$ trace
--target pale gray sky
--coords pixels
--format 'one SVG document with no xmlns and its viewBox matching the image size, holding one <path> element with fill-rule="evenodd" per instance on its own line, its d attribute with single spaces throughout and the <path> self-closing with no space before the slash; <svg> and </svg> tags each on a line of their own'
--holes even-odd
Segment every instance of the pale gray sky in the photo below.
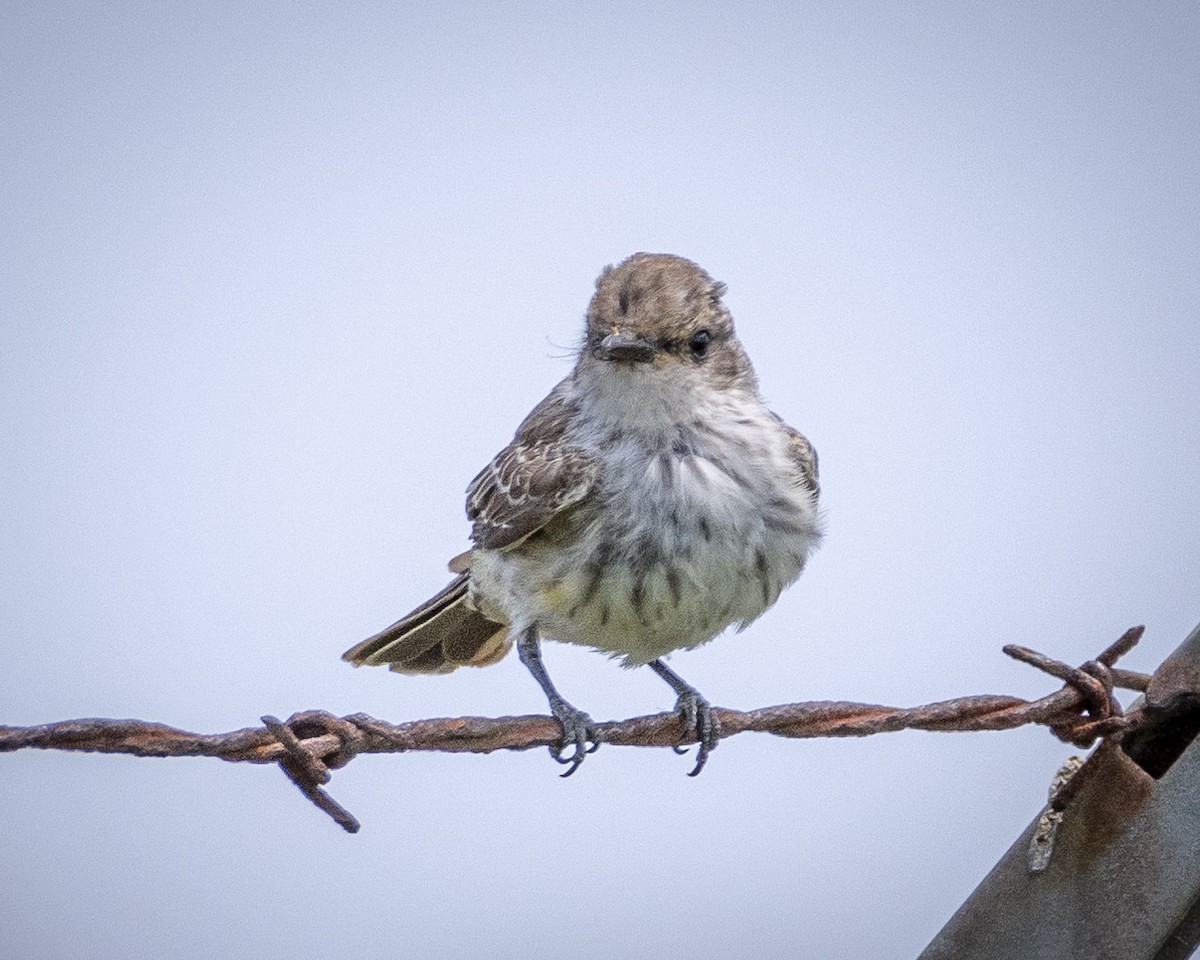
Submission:
<svg viewBox="0 0 1200 960">
<path fill-rule="evenodd" d="M 912 704 L 972 693 L 1044 694 L 1054 684 L 1000 654 L 1014 640 L 1081 662 L 1137 621 L 1150 628 L 1129 666 L 1152 669 L 1200 619 L 1200 321 L 1200 12 L 1194 4 L 620 4 L 5 4 L 0 11 L 0 637 L 0 723 L 127 715 L 215 733 L 307 707 L 406 718 L 544 711 L 541 692 L 517 662 L 425 679 L 348 668 L 338 654 L 444 584 L 444 561 L 466 545 L 462 489 L 566 369 L 596 273 L 637 249 L 685 254 L 719 277 L 771 404 L 819 447 L 830 536 L 802 579 L 758 624 L 671 662 L 716 704 L 744 708 L 811 698 Z M 0 757 L 1 942 L 26 960 L 329 956 L 453 958 L 898 958 L 915 956 L 1039 808 L 1066 749 L 1040 729 L 989 735 L 901 734 L 861 741 L 788 742 L 746 735 L 722 745 L 697 781 L 669 751 L 604 748 L 566 782 L 545 754 L 359 758 L 331 786 L 365 827 L 345 836 L 270 767 L 36 753 Z M 546 660 L 565 695 L 600 719 L 670 708 L 663 683 L 584 651 L 550 644 Z"/>
</svg>

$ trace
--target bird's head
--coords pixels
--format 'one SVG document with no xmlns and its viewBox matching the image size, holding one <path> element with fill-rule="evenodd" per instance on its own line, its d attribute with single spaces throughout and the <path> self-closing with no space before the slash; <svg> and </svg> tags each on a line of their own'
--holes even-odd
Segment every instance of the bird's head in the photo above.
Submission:
<svg viewBox="0 0 1200 960">
<path fill-rule="evenodd" d="M 721 390 L 742 386 L 754 387 L 754 375 L 747 356 L 735 334 L 731 316 L 721 299 L 726 288 L 693 262 L 675 255 L 638 253 L 602 271 L 587 312 L 585 336 L 579 359 L 580 370 L 620 369 L 635 377 L 640 370 L 663 380 L 678 383 L 706 383 Z"/>
</svg>

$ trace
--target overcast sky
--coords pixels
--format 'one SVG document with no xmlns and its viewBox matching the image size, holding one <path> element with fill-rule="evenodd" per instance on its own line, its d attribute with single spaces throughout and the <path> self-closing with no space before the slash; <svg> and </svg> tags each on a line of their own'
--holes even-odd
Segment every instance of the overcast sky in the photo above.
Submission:
<svg viewBox="0 0 1200 960">
<path fill-rule="evenodd" d="M 27 724 L 83 716 L 136 717 L 214 733 L 307 708 L 407 719 L 545 712 L 544 697 L 513 655 L 496 667 L 420 679 L 349 667 L 338 656 L 446 583 L 445 560 L 466 547 L 463 488 L 567 370 L 596 273 L 638 249 L 684 254 L 730 285 L 727 299 L 772 406 L 819 448 L 829 536 L 800 581 L 754 626 L 670 662 L 717 705 L 746 708 L 815 698 L 908 704 L 982 692 L 1042 696 L 1055 684 L 1000 654 L 1013 641 L 1080 663 L 1137 622 L 1149 632 L 1126 666 L 1152 670 L 1200 619 L 1200 57 L 1200 9 L 1191 3 L 286 4 L 5 2 L 0 15 L 0 723 Z M 921 950 L 1038 810 L 1067 748 L 1034 729 L 1000 734 L 896 734 L 864 740 L 786 741 L 748 734 L 722 744 L 699 779 L 670 751 L 603 748 L 567 781 L 544 752 L 362 758 L 336 774 L 330 789 L 365 825 L 344 835 L 271 767 L 30 752 L 0 757 L 0 943 L 24 960 L 327 956 L 453 958 L 905 958 Z M 600 720 L 668 709 L 673 697 L 659 679 L 580 649 L 547 644 L 547 664 L 567 698 Z"/>
</svg>

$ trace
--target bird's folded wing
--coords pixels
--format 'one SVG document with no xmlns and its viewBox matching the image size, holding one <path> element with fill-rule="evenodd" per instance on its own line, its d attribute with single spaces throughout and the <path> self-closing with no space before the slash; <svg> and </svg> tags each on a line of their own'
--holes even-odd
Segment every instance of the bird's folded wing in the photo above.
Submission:
<svg viewBox="0 0 1200 960">
<path fill-rule="evenodd" d="M 575 409 L 570 399 L 569 377 L 534 409 L 522 424 L 512 443 L 503 450 L 474 479 L 467 489 L 467 515 L 473 524 L 472 537 L 477 547 L 485 549 L 503 549 L 515 546 L 540 529 L 559 513 L 583 500 L 594 487 L 599 465 L 591 455 L 568 440 L 568 426 Z"/>
<path fill-rule="evenodd" d="M 533 445 L 514 443 L 501 452 L 474 480 L 468 490 L 467 515 L 473 523 L 472 538 L 480 549 L 502 549 L 515 546 L 547 524 L 555 515 L 585 498 L 593 487 L 597 473 L 597 464 L 591 456 L 579 448 L 554 443 Z"/>
</svg>

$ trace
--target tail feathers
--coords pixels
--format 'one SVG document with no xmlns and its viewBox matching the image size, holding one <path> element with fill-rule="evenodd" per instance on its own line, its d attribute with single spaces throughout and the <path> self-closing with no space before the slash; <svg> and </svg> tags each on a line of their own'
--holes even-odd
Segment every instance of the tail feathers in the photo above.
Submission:
<svg viewBox="0 0 1200 960">
<path fill-rule="evenodd" d="M 506 627 L 488 619 L 467 605 L 468 573 L 462 572 L 444 589 L 405 617 L 345 652 L 343 659 L 357 666 L 388 664 L 393 671 L 405 673 L 447 673 L 463 665 L 483 666 L 496 662 L 504 656 L 511 646 Z"/>
</svg>

